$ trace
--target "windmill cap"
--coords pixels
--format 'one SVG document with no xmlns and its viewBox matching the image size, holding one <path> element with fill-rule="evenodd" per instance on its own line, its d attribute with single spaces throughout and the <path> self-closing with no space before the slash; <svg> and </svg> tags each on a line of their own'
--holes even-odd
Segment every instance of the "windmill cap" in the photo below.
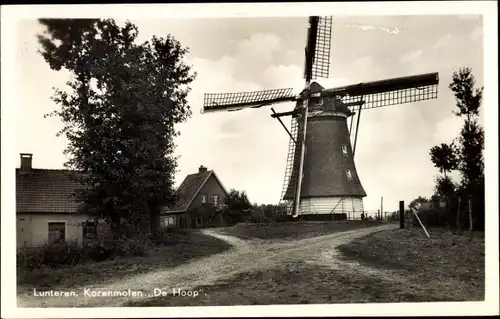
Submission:
<svg viewBox="0 0 500 319">
<path fill-rule="evenodd" d="M 315 82 L 312 82 L 310 85 L 310 89 L 311 93 L 322 92 L 320 91 L 324 90 L 324 86 L 323 88 L 319 83 Z"/>
</svg>

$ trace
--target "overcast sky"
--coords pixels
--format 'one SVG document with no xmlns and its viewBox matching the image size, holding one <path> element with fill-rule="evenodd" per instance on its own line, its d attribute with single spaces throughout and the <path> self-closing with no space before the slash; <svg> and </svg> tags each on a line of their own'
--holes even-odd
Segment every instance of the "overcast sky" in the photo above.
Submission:
<svg viewBox="0 0 500 319">
<path fill-rule="evenodd" d="M 439 98 L 435 100 L 368 110 L 362 114 L 355 161 L 361 181 L 368 195 L 365 199 L 365 210 L 377 210 L 380 206 L 380 197 L 384 196 L 384 209 L 396 211 L 399 200 L 411 201 L 415 196 L 431 196 L 437 172 L 430 161 L 429 149 L 438 143 L 449 142 L 458 134 L 463 121 L 452 114 L 456 102 L 448 88 L 453 72 L 464 66 L 471 67 L 479 85 L 483 86 L 483 41 L 481 16 L 333 16 L 330 80 L 318 79 L 319 83 L 326 87 L 432 72 L 440 72 Z M 141 43 L 154 35 L 163 36 L 170 33 L 191 50 L 187 60 L 198 74 L 188 98 L 194 114 L 188 121 L 178 127 L 182 135 L 176 139 L 177 146 L 176 153 L 180 155 L 176 184 L 180 183 L 187 174 L 194 173 L 201 164 L 214 170 L 227 189 L 233 188 L 246 191 L 251 201 L 261 203 L 278 203 L 281 192 L 288 144 L 288 135 L 278 122 L 270 117 L 269 107 L 230 113 L 200 114 L 204 93 L 249 91 L 254 90 L 291 87 L 300 90 L 303 85 L 302 73 L 307 17 L 293 18 L 267 18 L 132 20 L 139 28 Z M 19 22 L 17 53 L 18 80 L 21 85 L 17 127 L 17 152 L 34 153 L 34 168 L 62 168 L 66 159 L 62 152 L 66 146 L 66 138 L 54 136 L 62 124 L 56 119 L 44 119 L 43 115 L 58 107 L 51 101 L 52 87 L 63 88 L 68 74 L 52 71 L 37 52 L 38 44 L 35 35 L 43 30 L 36 20 Z M 278 111 L 292 110 L 294 104 L 281 104 L 274 107 Z M 284 121 L 289 127 L 289 117 Z"/>
</svg>

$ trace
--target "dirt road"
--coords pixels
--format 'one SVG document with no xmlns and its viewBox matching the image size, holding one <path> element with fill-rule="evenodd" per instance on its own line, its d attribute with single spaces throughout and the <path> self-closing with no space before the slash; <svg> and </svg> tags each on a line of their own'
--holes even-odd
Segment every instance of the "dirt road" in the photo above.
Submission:
<svg viewBox="0 0 500 319">
<path fill-rule="evenodd" d="M 249 271 L 253 269 L 268 269 L 285 262 L 304 261 L 310 263 L 328 264 L 334 268 L 337 261 L 335 248 L 356 238 L 364 236 L 374 232 L 395 228 L 393 224 L 336 233 L 324 236 L 285 242 L 276 242 L 260 240 L 243 240 L 230 236 L 218 233 L 216 229 L 203 231 L 207 234 L 219 238 L 233 245 L 231 249 L 223 253 L 214 255 L 177 267 L 162 271 L 154 272 L 117 281 L 110 285 L 82 287 L 78 289 L 63 291 L 74 295 L 61 297 L 53 296 L 35 296 L 33 291 L 18 295 L 18 307 L 103 307 L 120 306 L 129 301 L 154 297 L 154 292 L 178 289 L 188 290 L 198 286 L 209 285 L 215 281 L 228 279 L 235 274 Z M 103 296 L 103 293 L 129 291 L 129 296 Z"/>
</svg>

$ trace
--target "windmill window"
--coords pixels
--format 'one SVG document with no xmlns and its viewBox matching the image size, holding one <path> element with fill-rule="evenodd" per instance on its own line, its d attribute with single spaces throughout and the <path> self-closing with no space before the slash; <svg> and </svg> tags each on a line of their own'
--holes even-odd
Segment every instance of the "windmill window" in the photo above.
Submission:
<svg viewBox="0 0 500 319">
<path fill-rule="evenodd" d="M 323 99 L 319 97 L 313 97 L 312 99 L 311 97 L 311 101 L 310 99 L 312 105 L 323 105 Z"/>
<path fill-rule="evenodd" d="M 347 145 L 343 144 L 342 147 L 342 153 L 345 155 L 347 155 Z"/>
<path fill-rule="evenodd" d="M 352 180 L 352 174 L 350 170 L 346 170 L 346 175 L 348 180 Z"/>
</svg>

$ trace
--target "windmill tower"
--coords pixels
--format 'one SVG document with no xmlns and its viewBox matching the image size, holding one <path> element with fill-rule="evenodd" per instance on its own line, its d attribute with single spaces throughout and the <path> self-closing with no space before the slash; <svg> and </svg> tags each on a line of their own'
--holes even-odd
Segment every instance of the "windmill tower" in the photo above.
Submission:
<svg viewBox="0 0 500 319">
<path fill-rule="evenodd" d="M 311 82 L 318 78 L 329 78 L 331 32 L 332 18 L 312 16 L 309 20 L 305 54 L 305 66 L 304 70 L 305 90 L 295 95 L 292 89 L 276 89 L 250 92 L 205 94 L 202 113 L 226 111 L 236 111 L 247 108 L 256 108 L 272 104 L 296 101 L 296 107 L 290 112 L 276 113 L 273 107 L 271 116 L 279 121 L 290 137 L 289 147 L 281 200 L 284 214 L 307 217 L 319 217 L 341 212 L 355 218 L 363 212 L 363 199 L 366 195 L 357 173 L 354 161 L 361 111 L 367 109 L 413 102 L 437 98 L 437 89 L 439 81 L 438 73 L 430 73 L 351 85 L 329 89 L 325 89 L 318 82 Z M 283 116 L 291 116 L 290 130 L 281 122 Z M 352 127 L 357 116 L 355 129 Z"/>
</svg>

